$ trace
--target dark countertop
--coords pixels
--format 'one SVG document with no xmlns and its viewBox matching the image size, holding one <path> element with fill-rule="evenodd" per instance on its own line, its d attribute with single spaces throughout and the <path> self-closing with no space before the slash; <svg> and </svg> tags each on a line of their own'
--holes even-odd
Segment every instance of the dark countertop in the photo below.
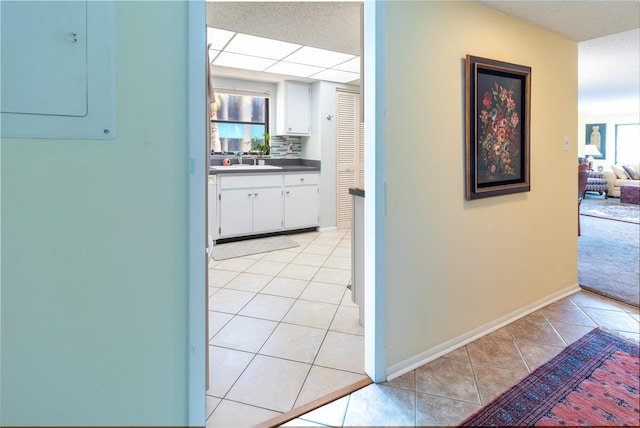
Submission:
<svg viewBox="0 0 640 428">
<path fill-rule="evenodd" d="M 364 188 L 358 187 L 350 187 L 349 190 L 349 194 L 353 195 L 354 196 L 364 197 L 365 195 L 365 193 Z"/>
<path fill-rule="evenodd" d="M 209 169 L 209 175 L 224 174 L 270 174 L 277 173 L 300 172 L 320 172 L 320 167 L 313 166 L 299 165 L 284 165 L 279 169 L 261 169 L 257 165 L 255 170 L 249 169 L 234 169 L 231 167 L 227 170 L 222 171 Z"/>
</svg>

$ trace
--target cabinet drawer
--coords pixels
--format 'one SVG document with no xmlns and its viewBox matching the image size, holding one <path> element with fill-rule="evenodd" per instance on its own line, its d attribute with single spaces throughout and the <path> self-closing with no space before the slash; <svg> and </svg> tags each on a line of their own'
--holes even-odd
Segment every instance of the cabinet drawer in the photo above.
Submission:
<svg viewBox="0 0 640 428">
<path fill-rule="evenodd" d="M 282 174 L 271 174 L 259 175 L 251 174 L 253 175 L 225 176 L 219 177 L 219 188 L 224 189 L 250 188 L 271 187 L 278 187 L 282 186 Z"/>
<path fill-rule="evenodd" d="M 318 184 L 318 173 L 299 173 L 295 174 L 284 174 L 284 186 L 305 185 L 311 185 Z"/>
</svg>

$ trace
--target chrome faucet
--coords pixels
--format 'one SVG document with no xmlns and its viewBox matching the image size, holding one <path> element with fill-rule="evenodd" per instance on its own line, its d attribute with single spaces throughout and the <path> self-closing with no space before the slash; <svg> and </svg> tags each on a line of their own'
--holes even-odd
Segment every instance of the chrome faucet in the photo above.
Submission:
<svg viewBox="0 0 640 428">
<path fill-rule="evenodd" d="M 236 156 L 238 160 L 238 164 L 241 165 L 243 164 L 243 157 L 242 159 L 243 152 L 241 151 L 237 152 L 236 151 Z"/>
</svg>

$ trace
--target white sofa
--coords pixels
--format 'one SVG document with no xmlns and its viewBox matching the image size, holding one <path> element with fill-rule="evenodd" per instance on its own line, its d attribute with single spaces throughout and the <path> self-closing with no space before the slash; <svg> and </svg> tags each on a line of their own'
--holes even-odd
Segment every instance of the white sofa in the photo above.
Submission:
<svg viewBox="0 0 640 428">
<path fill-rule="evenodd" d="M 614 165 L 610 167 L 610 169 L 603 171 L 604 175 L 608 183 L 608 196 L 620 197 L 620 188 L 624 185 L 631 185 L 640 186 L 640 180 L 631 178 L 628 173 L 624 170 L 623 166 L 631 167 L 635 172 L 640 174 L 640 170 L 639 165 L 627 164 L 629 165 Z"/>
</svg>

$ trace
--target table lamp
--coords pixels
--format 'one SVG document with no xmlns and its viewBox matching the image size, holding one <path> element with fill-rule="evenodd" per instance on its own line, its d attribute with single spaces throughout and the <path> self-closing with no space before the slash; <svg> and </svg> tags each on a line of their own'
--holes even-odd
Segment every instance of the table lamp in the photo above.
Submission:
<svg viewBox="0 0 640 428">
<path fill-rule="evenodd" d="M 585 147 L 584 154 L 589 162 L 589 167 L 591 171 L 593 163 L 594 159 L 593 156 L 599 156 L 603 155 L 601 154 L 596 146 L 591 144 L 586 144 Z"/>
</svg>

